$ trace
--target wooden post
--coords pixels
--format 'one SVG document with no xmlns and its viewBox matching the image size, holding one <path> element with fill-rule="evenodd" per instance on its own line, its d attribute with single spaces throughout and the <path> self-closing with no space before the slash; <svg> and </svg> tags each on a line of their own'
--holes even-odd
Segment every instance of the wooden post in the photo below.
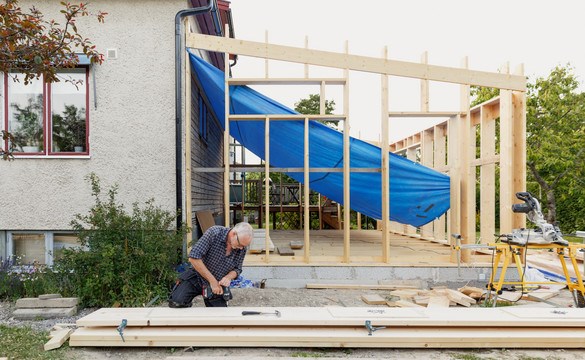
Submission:
<svg viewBox="0 0 585 360">
<path fill-rule="evenodd" d="M 265 217 L 266 221 L 265 232 L 265 262 L 268 263 L 269 262 L 270 248 L 269 234 L 270 228 L 269 223 L 270 219 L 269 186 L 270 186 L 269 181 L 270 172 L 269 168 L 270 148 L 270 120 L 267 115 L 265 118 L 265 180 Z"/>
<path fill-rule="evenodd" d="M 351 209 L 350 202 L 350 142 L 349 105 L 349 69 L 344 69 L 345 82 L 343 87 L 344 101 L 343 107 L 345 116 L 343 134 L 343 169 L 344 207 L 344 219 L 343 223 L 344 239 L 344 254 L 343 259 L 345 263 L 349 263 L 350 259 L 350 231 L 351 227 L 350 220 Z M 349 50 L 348 41 L 345 42 L 345 51 L 347 55 Z"/>
<path fill-rule="evenodd" d="M 518 91 L 512 91 L 512 103 L 513 111 L 512 115 L 513 127 L 513 166 L 514 170 L 513 189 L 514 194 L 517 192 L 526 191 L 526 92 Z M 517 214 L 513 213 L 513 228 L 526 228 L 526 216 L 523 214 Z M 524 67 L 521 63 L 514 71 L 514 75 L 524 75 Z"/>
<path fill-rule="evenodd" d="M 309 119 L 307 116 L 304 121 L 304 186 L 305 190 L 304 209 L 305 214 L 304 225 L 304 259 L 305 263 L 310 263 L 310 244 L 309 233 L 310 227 L 309 198 L 309 191 L 310 193 L 309 185 L 309 171 L 310 167 L 309 148 Z"/>
<path fill-rule="evenodd" d="M 513 143 L 513 124 L 512 91 L 502 89 L 500 92 L 500 210 L 500 225 L 499 234 L 510 233 L 513 227 L 513 213 L 510 206 L 515 202 L 514 189 L 514 167 L 513 158 L 514 154 Z M 509 74 L 509 65 L 507 62 L 502 68 L 502 73 Z"/>
<path fill-rule="evenodd" d="M 455 139 L 450 139 L 450 142 L 454 140 L 460 143 L 460 160 L 461 188 L 460 233 L 462 236 L 462 244 L 475 244 L 475 171 L 472 172 L 470 162 L 471 157 L 475 158 L 475 129 L 471 126 L 470 107 L 470 86 L 465 83 L 460 86 L 460 109 L 461 113 L 459 117 L 460 129 L 460 137 Z M 464 262 L 470 262 L 470 250 L 462 250 L 460 259 Z M 468 59 L 466 56 L 462 61 L 462 68 L 468 69 Z"/>
<path fill-rule="evenodd" d="M 496 166 L 495 161 L 485 162 L 489 159 L 494 159 L 496 154 L 496 148 L 495 144 L 496 134 L 496 117 L 492 110 L 492 106 L 481 106 L 480 111 L 481 140 L 480 147 L 480 151 L 482 163 L 480 169 L 480 200 L 481 204 L 480 221 L 480 233 L 481 243 L 487 243 L 493 241 L 493 236 L 496 232 L 495 225 L 495 186 Z"/>
<path fill-rule="evenodd" d="M 445 168 L 446 164 L 447 147 L 446 138 L 447 133 L 446 130 L 447 125 L 438 125 L 433 128 L 434 135 L 433 139 L 434 147 L 434 155 L 433 164 L 435 169 L 441 169 Z M 438 220 L 435 220 L 433 225 L 434 231 L 434 236 L 435 240 L 444 240 L 449 242 L 449 235 L 446 235 L 446 215 L 442 215 Z"/>
<path fill-rule="evenodd" d="M 389 207 L 390 203 L 389 168 L 389 111 L 388 76 L 381 73 L 381 131 L 382 135 L 381 150 L 381 201 L 382 217 L 381 221 L 382 235 L 382 254 L 383 262 L 390 263 L 390 248 L 389 237 L 390 225 L 389 220 L 390 214 Z M 383 55 L 384 60 L 388 58 L 388 48 L 384 46 Z"/>
<path fill-rule="evenodd" d="M 224 56 L 224 133 L 223 142 L 224 170 L 224 225 L 227 227 L 231 226 L 229 217 L 230 211 L 229 203 L 230 185 L 229 174 L 230 176 L 229 151 L 230 125 L 230 103 L 229 80 L 229 53 L 225 51 Z M 229 28 L 227 24 L 226 25 L 225 37 L 229 37 Z"/>
<path fill-rule="evenodd" d="M 433 166 L 433 141 L 434 131 L 431 129 L 427 129 L 422 132 L 421 147 L 421 164 L 430 168 L 434 167 Z M 420 232 L 421 238 L 427 239 L 431 239 L 434 237 L 433 228 L 433 222 L 425 225 L 420 228 Z"/>
</svg>

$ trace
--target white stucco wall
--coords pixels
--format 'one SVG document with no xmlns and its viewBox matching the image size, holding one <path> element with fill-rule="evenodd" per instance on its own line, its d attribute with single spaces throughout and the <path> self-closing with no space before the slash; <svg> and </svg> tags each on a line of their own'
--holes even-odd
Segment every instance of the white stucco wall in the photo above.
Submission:
<svg viewBox="0 0 585 360">
<path fill-rule="evenodd" d="M 90 73 L 90 157 L 81 159 L 30 158 L 0 163 L 0 230 L 66 230 L 75 213 L 86 213 L 93 203 L 90 185 L 84 178 L 93 171 L 101 178 L 104 194 L 113 183 L 119 184 L 119 199 L 130 211 L 132 202 L 142 202 L 154 197 L 156 204 L 173 212 L 175 208 L 175 109 L 174 86 L 174 17 L 178 11 L 187 8 L 187 1 L 129 0 L 92 0 L 90 9 L 108 12 L 105 24 L 99 24 L 95 18 L 78 20 L 78 27 L 83 35 L 90 38 L 103 54 L 108 49 L 118 49 L 118 60 L 107 60 L 101 65 L 95 66 L 95 87 Z M 20 1 L 21 7 L 28 8 L 33 4 L 45 14 L 47 19 L 59 19 L 60 1 L 36 1 Z"/>
</svg>

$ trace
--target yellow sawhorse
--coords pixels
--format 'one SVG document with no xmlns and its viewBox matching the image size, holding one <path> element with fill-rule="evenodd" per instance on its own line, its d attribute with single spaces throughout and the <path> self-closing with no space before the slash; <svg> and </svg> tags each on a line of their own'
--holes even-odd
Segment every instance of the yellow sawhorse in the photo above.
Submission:
<svg viewBox="0 0 585 360">
<path fill-rule="evenodd" d="M 566 284 L 573 297 L 576 307 L 585 307 L 585 289 L 581 272 L 579 270 L 576 258 L 576 252 L 581 249 L 585 248 L 585 244 L 570 244 L 565 246 L 557 244 L 539 244 L 513 245 L 505 243 L 492 243 L 486 245 L 495 251 L 492 267 L 492 272 L 487 287 L 488 291 L 487 298 L 491 298 L 491 291 L 495 292 L 493 307 L 496 304 L 498 295 L 502 294 L 503 285 L 519 285 L 524 289 L 531 285 L 539 285 L 550 284 L 550 282 L 545 282 L 525 281 L 524 276 L 523 264 L 521 260 L 521 252 L 530 249 L 543 249 L 551 251 L 556 251 L 566 280 Z M 505 281 L 506 272 L 513 259 L 516 266 L 521 281 Z M 565 255 L 569 258 L 576 276 L 576 282 L 573 282 L 567 266 Z M 495 278 L 501 259 L 503 262 L 498 280 Z M 563 282 L 555 282 L 561 284 Z"/>
</svg>

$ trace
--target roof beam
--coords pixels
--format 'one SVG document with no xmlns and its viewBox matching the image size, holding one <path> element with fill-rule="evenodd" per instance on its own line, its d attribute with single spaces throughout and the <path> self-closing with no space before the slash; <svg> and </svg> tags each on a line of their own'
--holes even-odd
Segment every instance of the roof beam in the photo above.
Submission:
<svg viewBox="0 0 585 360">
<path fill-rule="evenodd" d="M 526 91 L 526 76 L 488 72 L 409 62 L 370 57 L 287 46 L 207 35 L 191 33 L 187 35 L 186 46 L 216 52 L 226 52 L 233 54 L 313 65 L 331 67 L 373 73 L 460 84 L 481 86 L 520 91 Z"/>
</svg>

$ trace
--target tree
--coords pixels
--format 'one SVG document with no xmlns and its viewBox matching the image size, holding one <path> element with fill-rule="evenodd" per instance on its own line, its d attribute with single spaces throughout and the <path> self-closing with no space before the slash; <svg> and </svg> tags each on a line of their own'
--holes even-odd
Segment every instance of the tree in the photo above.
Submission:
<svg viewBox="0 0 585 360">
<path fill-rule="evenodd" d="M 57 71 L 58 69 L 75 67 L 79 62 L 76 52 L 85 54 L 92 64 L 101 64 L 105 56 L 96 50 L 96 46 L 87 38 L 83 37 L 78 31 L 76 23 L 77 19 L 88 16 L 95 16 L 100 24 L 108 13 L 100 12 L 94 14 L 90 12 L 86 3 L 75 4 L 60 2 L 63 7 L 61 13 L 64 19 L 63 25 L 54 20 L 46 20 L 41 12 L 33 6 L 28 12 L 24 12 L 19 6 L 17 0 L 5 0 L 0 6 L 0 68 L 0 72 L 7 74 L 15 81 L 21 81 L 13 72 L 24 74 L 24 84 L 28 84 L 34 79 L 38 79 L 42 76 L 45 82 L 51 83 L 60 81 Z M 6 160 L 10 159 L 13 148 L 4 149 L 0 144 L 0 155 Z M 2 140 L 11 138 L 9 133 L 3 131 Z M 80 82 L 64 79 L 73 82 L 77 85 Z"/>
<path fill-rule="evenodd" d="M 308 98 L 302 99 L 295 103 L 295 110 L 301 114 L 320 114 L 320 94 L 310 94 Z M 325 100 L 325 114 L 333 114 L 335 107 L 335 100 Z M 337 122 L 333 121 L 324 120 L 323 123 L 331 127 L 336 127 Z"/>
<path fill-rule="evenodd" d="M 527 109 L 527 166 L 532 177 L 545 197 L 547 212 L 547 221 L 554 223 L 557 219 L 557 200 L 568 201 L 575 201 L 585 195 L 583 184 L 581 180 L 585 174 L 585 93 L 578 91 L 579 83 L 575 76 L 572 67 L 568 66 L 562 67 L 556 67 L 547 78 L 537 78 L 535 84 L 528 84 Z M 567 228 L 574 230 L 574 222 L 566 221 Z"/>
<path fill-rule="evenodd" d="M 547 221 L 551 223 L 559 222 L 562 229 L 569 232 L 585 228 L 585 146 L 585 93 L 578 91 L 579 83 L 570 65 L 554 68 L 546 78 L 542 77 L 527 85 L 527 167 L 529 171 L 527 175 L 527 189 L 537 196 L 542 204 Z M 474 105 L 481 103 L 499 95 L 499 89 L 473 87 Z"/>
</svg>

